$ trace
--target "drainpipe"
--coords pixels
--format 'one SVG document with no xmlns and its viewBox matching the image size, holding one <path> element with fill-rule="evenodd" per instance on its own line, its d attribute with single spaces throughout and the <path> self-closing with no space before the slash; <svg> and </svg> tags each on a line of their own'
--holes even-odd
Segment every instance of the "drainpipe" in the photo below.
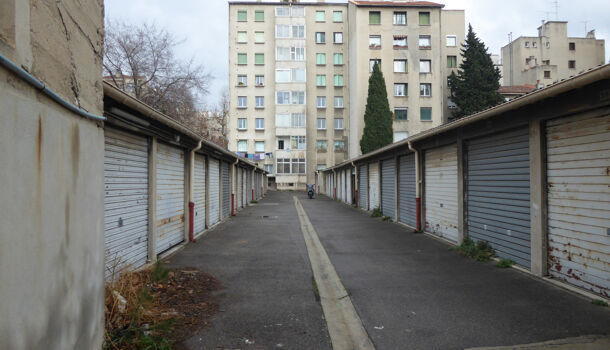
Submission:
<svg viewBox="0 0 610 350">
<path fill-rule="evenodd" d="M 193 201 L 193 194 L 194 188 L 193 184 L 194 176 L 194 163 L 195 154 L 202 146 L 202 138 L 196 147 L 191 152 L 191 165 L 189 171 L 189 178 L 190 186 L 189 201 L 188 205 L 189 209 L 189 242 L 195 242 L 194 235 L 194 209 L 195 205 Z"/>
<path fill-rule="evenodd" d="M 358 201 L 359 199 L 358 193 L 359 183 L 358 172 L 356 167 L 353 161 L 352 160 L 351 164 L 354 170 L 354 178 L 356 179 L 354 183 L 354 191 L 355 197 L 354 204 L 357 208 L 359 205 Z M 351 183 L 351 179 L 350 177 L 350 181 Z"/>
<path fill-rule="evenodd" d="M 415 153 L 415 162 L 416 184 L 416 231 L 422 231 L 421 224 L 421 202 L 420 198 L 421 194 L 421 187 L 420 185 L 421 181 L 419 167 L 420 169 L 419 158 L 419 151 L 413 148 L 412 142 L 408 140 L 408 149 Z"/>
<path fill-rule="evenodd" d="M 233 189 L 237 182 L 236 179 L 236 174 L 235 167 L 238 163 L 240 158 L 236 158 L 235 162 L 232 165 L 231 169 L 233 174 L 232 179 L 233 182 L 231 188 L 231 216 L 235 216 L 235 193 L 233 193 Z"/>
</svg>

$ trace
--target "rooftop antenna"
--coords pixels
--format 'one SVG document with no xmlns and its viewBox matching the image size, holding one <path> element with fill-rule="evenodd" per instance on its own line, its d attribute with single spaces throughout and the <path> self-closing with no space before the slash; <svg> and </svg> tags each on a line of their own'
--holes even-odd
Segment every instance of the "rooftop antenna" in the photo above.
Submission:
<svg viewBox="0 0 610 350">
<path fill-rule="evenodd" d="M 585 32 L 585 36 L 586 36 L 588 32 L 587 29 L 587 25 L 589 21 L 587 20 L 583 21 L 580 22 L 584 24 Z"/>
<path fill-rule="evenodd" d="M 553 0 L 552 2 L 555 8 L 555 18 L 556 22 L 558 20 L 558 16 L 559 2 L 558 0 Z"/>
</svg>

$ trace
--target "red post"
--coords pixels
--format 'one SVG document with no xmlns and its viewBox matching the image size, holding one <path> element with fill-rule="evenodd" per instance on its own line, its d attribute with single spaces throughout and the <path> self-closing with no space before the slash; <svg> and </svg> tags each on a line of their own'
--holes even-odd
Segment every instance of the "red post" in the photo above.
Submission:
<svg viewBox="0 0 610 350">
<path fill-rule="evenodd" d="M 264 197 L 264 190 L 262 185 L 261 188 L 261 198 Z"/>
<path fill-rule="evenodd" d="M 420 207 L 421 205 L 420 198 L 416 198 L 416 229 L 417 231 L 421 231 L 421 222 Z"/>
<path fill-rule="evenodd" d="M 320 191 L 320 187 L 318 184 L 317 188 L 318 186 L 318 192 L 317 192 L 319 195 Z"/>
<path fill-rule="evenodd" d="M 193 202 L 189 202 L 189 241 L 191 242 L 195 242 L 194 235 L 194 208 L 195 204 Z"/>
<path fill-rule="evenodd" d="M 336 187 L 334 187 L 334 199 L 338 198 L 337 197 L 336 191 Z"/>
<path fill-rule="evenodd" d="M 252 189 L 252 200 L 254 200 L 254 189 Z"/>
<path fill-rule="evenodd" d="M 355 203 L 357 207 L 359 205 L 358 200 L 358 189 L 355 189 Z"/>
<path fill-rule="evenodd" d="M 231 197 L 231 216 L 235 216 L 235 210 L 234 212 L 235 206 L 234 195 L 232 192 Z"/>
</svg>

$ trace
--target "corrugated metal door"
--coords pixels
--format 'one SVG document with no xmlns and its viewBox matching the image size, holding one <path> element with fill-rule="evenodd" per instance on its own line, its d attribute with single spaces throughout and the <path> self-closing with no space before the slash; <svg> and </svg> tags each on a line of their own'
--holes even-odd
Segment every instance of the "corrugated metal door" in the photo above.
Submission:
<svg viewBox="0 0 610 350">
<path fill-rule="evenodd" d="M 369 164 L 369 190 L 370 210 L 372 210 L 380 207 L 379 196 L 380 196 L 379 181 L 379 164 L 376 162 Z"/>
<path fill-rule="evenodd" d="M 394 159 L 390 159 L 382 161 L 382 190 L 381 188 L 382 211 L 384 216 L 388 216 L 395 220 L 395 163 Z"/>
<path fill-rule="evenodd" d="M 352 197 L 353 199 L 352 192 L 351 178 L 352 178 L 351 172 L 351 168 L 347 170 L 346 171 L 346 201 L 348 204 L 352 204 Z"/>
<path fill-rule="evenodd" d="M 157 253 L 163 252 L 182 242 L 184 238 L 185 183 L 185 171 L 184 152 L 182 149 L 165 144 L 159 143 L 157 154 L 157 169 L 156 173 L 157 177 L 156 223 L 157 227 Z"/>
<path fill-rule="evenodd" d="M 415 228 L 417 223 L 416 210 L 416 181 L 415 160 L 415 156 L 413 153 L 399 158 L 399 172 L 398 176 L 399 198 L 399 221 L 412 227 Z"/>
<path fill-rule="evenodd" d="M 359 186 L 358 199 L 360 207 L 368 210 L 368 165 L 363 165 L 359 167 Z"/>
<path fill-rule="evenodd" d="M 147 262 L 148 228 L 148 142 L 147 138 L 107 128 L 104 131 L 105 140 L 104 165 L 104 180 L 105 184 L 104 211 L 106 277 L 127 264 L 136 269 Z"/>
<path fill-rule="evenodd" d="M 224 219 L 230 215 L 231 203 L 230 179 L 230 167 L 229 163 L 222 162 L 222 194 L 223 198 L 222 205 L 222 218 Z"/>
<path fill-rule="evenodd" d="M 220 221 L 220 163 L 218 159 L 209 158 L 209 192 L 210 190 L 209 199 L 209 225 L 212 226 Z"/>
<path fill-rule="evenodd" d="M 598 117 L 578 116 L 549 121 L 547 125 L 548 238 L 549 258 L 549 273 L 554 277 L 610 298 L 610 114 Z"/>
<path fill-rule="evenodd" d="M 467 231 L 469 236 L 476 241 L 480 240 L 489 242 L 499 257 L 510 259 L 523 266 L 529 267 L 531 263 L 530 255 L 530 202 L 529 135 L 528 128 L 522 128 L 517 130 L 470 140 L 466 143 L 467 171 L 467 179 L 466 184 L 467 192 L 466 201 Z"/>
<path fill-rule="evenodd" d="M 246 207 L 249 202 L 248 197 L 248 192 L 247 187 L 248 183 L 247 176 L 247 171 L 246 169 L 242 169 L 242 190 L 243 188 L 242 195 L 242 203 L 244 208 Z"/>
<path fill-rule="evenodd" d="M 243 205 L 243 185 L 242 168 L 238 167 L 237 169 L 237 173 L 236 177 L 237 181 L 237 207 L 242 209 Z"/>
<path fill-rule="evenodd" d="M 248 202 L 249 202 L 254 199 L 253 194 L 253 187 L 252 189 L 253 183 L 252 185 L 253 180 L 252 177 L 253 173 L 251 169 L 250 168 L 247 172 L 247 194 Z"/>
<path fill-rule="evenodd" d="M 341 200 L 342 202 L 346 202 L 345 187 L 345 172 L 343 169 L 340 173 L 340 180 Z"/>
<path fill-rule="evenodd" d="M 254 185 L 253 183 L 254 188 L 255 200 L 259 200 L 259 187 L 258 174 L 255 170 L 253 173 L 254 181 Z"/>
<path fill-rule="evenodd" d="M 425 215 L 425 230 L 429 232 L 456 242 L 458 234 L 457 224 L 457 147 L 456 144 L 425 151 L 425 173 L 424 177 L 425 183 L 424 195 Z"/>
<path fill-rule="evenodd" d="M 193 200 L 195 205 L 194 210 L 193 227 L 195 235 L 205 230 L 205 161 L 205 157 L 199 154 L 195 154 L 193 189 Z"/>
</svg>

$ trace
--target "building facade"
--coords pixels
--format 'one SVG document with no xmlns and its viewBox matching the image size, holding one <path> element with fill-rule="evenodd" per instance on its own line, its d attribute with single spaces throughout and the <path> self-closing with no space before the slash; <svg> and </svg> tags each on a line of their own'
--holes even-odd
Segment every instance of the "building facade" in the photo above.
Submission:
<svg viewBox="0 0 610 350">
<path fill-rule="evenodd" d="M 504 75 L 504 85 L 512 86 L 530 84 L 540 87 L 544 87 L 556 81 L 576 75 L 584 70 L 605 64 L 605 40 L 596 39 L 594 30 L 590 31 L 584 38 L 568 37 L 567 30 L 567 21 L 545 21 L 538 29 L 538 37 L 521 36 L 502 48 L 502 60 Z"/>
<path fill-rule="evenodd" d="M 279 189 L 304 188 L 305 184 L 314 182 L 316 171 L 324 169 L 361 153 L 359 144 L 364 127 L 364 113 L 368 91 L 368 80 L 373 63 L 381 63 L 394 120 L 394 142 L 447 121 L 452 105 L 448 99 L 447 76 L 461 64 L 460 45 L 464 40 L 464 12 L 460 10 L 445 11 L 442 4 L 414 1 L 352 1 L 345 3 L 283 1 L 279 2 L 254 2 L 234 1 L 229 4 L 229 38 L 230 92 L 229 149 L 259 162 L 274 176 Z"/>
</svg>

